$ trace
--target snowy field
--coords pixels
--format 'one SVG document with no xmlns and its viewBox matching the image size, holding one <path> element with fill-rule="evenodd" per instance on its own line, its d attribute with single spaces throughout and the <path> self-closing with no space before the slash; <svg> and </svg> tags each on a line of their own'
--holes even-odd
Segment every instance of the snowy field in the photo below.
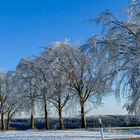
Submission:
<svg viewBox="0 0 140 140">
<path fill-rule="evenodd" d="M 100 131 L 90 130 L 71 130 L 57 131 L 59 130 L 53 131 L 33 131 L 30 130 L 26 131 L 8 131 L 0 132 L 0 140 L 99 140 L 101 139 L 100 135 Z M 133 134 L 133 131 L 126 132 L 118 131 L 106 131 L 105 134 L 105 139 L 110 138 L 126 138 L 139 137 L 140 135 L 136 134 Z"/>
</svg>

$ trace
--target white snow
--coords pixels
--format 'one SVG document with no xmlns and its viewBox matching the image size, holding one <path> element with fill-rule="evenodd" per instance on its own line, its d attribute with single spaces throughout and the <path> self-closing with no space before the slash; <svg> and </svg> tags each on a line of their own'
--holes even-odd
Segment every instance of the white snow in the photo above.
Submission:
<svg viewBox="0 0 140 140">
<path fill-rule="evenodd" d="M 29 130 L 27 131 L 6 131 L 0 132 L 0 140 L 97 140 L 101 139 L 99 131 L 89 130 L 69 130 L 57 131 L 59 130 L 53 131 L 33 131 Z M 126 134 L 119 133 L 105 132 L 105 138 L 123 138 L 138 137 L 138 135 Z"/>
</svg>

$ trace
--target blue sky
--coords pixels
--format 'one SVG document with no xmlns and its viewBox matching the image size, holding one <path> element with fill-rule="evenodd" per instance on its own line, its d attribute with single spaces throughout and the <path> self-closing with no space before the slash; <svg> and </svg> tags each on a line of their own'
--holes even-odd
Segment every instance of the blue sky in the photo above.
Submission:
<svg viewBox="0 0 140 140">
<path fill-rule="evenodd" d="M 83 42 L 87 40 L 91 35 L 99 33 L 101 28 L 93 24 L 90 24 L 84 21 L 88 19 L 94 18 L 101 12 L 106 9 L 110 9 L 113 13 L 121 17 L 120 14 L 122 9 L 128 5 L 128 0 L 4 0 L 0 2 L 0 68 L 6 71 L 10 70 L 15 68 L 20 59 L 33 55 L 37 55 L 42 51 L 39 47 L 43 46 L 43 47 L 48 45 L 55 41 L 62 40 L 66 38 L 70 39 L 71 41 L 75 43 L 79 41 L 83 43 Z"/>
</svg>

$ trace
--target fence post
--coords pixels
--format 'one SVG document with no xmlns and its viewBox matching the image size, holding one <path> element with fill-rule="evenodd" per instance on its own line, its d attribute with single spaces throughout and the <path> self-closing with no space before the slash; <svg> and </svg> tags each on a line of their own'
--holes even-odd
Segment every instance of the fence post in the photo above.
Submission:
<svg viewBox="0 0 140 140">
<path fill-rule="evenodd" d="M 104 140 L 104 136 L 103 131 L 102 122 L 101 118 L 98 119 L 100 126 L 101 138 L 101 140 Z"/>
</svg>

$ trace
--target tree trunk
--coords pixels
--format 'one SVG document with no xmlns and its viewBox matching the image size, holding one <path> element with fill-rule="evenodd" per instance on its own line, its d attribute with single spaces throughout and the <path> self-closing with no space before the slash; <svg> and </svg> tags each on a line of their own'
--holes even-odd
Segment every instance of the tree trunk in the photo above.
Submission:
<svg viewBox="0 0 140 140">
<path fill-rule="evenodd" d="M 46 130 L 49 130 L 50 129 L 49 122 L 48 115 L 47 102 L 48 101 L 44 100 L 44 104 L 45 114 L 45 120 Z"/>
<path fill-rule="evenodd" d="M 10 126 L 10 119 L 8 117 L 7 122 L 7 130 L 9 130 Z"/>
<path fill-rule="evenodd" d="M 31 112 L 31 129 L 35 129 L 34 120 L 34 101 L 32 101 Z"/>
<path fill-rule="evenodd" d="M 10 127 L 10 112 L 8 112 L 7 119 L 7 127 L 6 125 L 8 131 Z"/>
<path fill-rule="evenodd" d="M 63 121 L 62 114 L 62 109 L 60 108 L 58 109 L 59 115 L 59 127 L 60 129 L 64 129 Z"/>
<path fill-rule="evenodd" d="M 1 129 L 2 131 L 5 130 L 5 122 L 4 117 L 4 113 L 2 111 L 1 116 Z"/>
<path fill-rule="evenodd" d="M 79 104 L 81 105 L 81 128 L 86 128 L 86 123 L 85 112 L 84 103 Z"/>
</svg>

